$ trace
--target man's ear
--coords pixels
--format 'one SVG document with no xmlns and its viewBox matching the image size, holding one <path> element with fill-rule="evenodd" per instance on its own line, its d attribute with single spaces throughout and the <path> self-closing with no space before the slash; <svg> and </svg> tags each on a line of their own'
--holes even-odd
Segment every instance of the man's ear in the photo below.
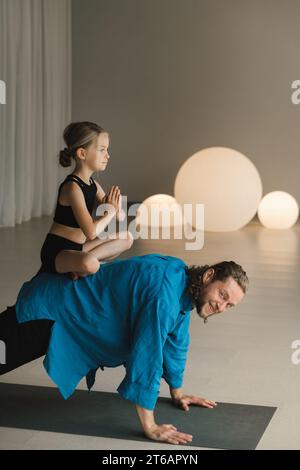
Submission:
<svg viewBox="0 0 300 470">
<path fill-rule="evenodd" d="M 214 269 L 211 267 L 207 269 L 202 276 L 202 283 L 206 285 L 210 283 L 213 278 L 214 274 Z"/>
</svg>

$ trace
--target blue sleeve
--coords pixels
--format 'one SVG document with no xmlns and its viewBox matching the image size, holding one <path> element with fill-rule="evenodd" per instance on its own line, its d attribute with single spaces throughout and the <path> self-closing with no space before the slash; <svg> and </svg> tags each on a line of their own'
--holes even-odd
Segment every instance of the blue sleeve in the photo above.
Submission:
<svg viewBox="0 0 300 470">
<path fill-rule="evenodd" d="M 168 335 L 163 350 L 163 374 L 162 376 L 171 388 L 180 388 L 183 383 L 183 378 L 190 339 L 189 327 L 190 321 L 190 312 L 186 312 L 185 314 L 179 314 L 174 328 Z"/>
<path fill-rule="evenodd" d="M 163 347 L 169 331 L 173 329 L 177 315 L 179 311 L 176 304 L 170 305 L 163 296 L 158 296 L 149 300 L 140 310 L 134 322 L 132 330 L 130 354 L 126 362 L 126 375 L 117 390 L 123 397 L 137 404 L 146 409 L 153 410 L 155 406 L 159 393 L 160 383 L 163 371 Z"/>
</svg>

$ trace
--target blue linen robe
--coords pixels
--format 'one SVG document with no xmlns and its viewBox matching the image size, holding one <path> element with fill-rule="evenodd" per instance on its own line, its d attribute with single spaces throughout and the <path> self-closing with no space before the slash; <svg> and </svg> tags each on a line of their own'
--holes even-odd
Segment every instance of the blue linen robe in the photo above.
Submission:
<svg viewBox="0 0 300 470">
<path fill-rule="evenodd" d="M 186 291 L 187 281 L 186 265 L 180 258 L 153 253 L 126 259 L 117 259 L 103 264 L 95 274 L 73 281 L 63 274 L 51 273 L 41 273 L 24 283 L 19 292 L 16 304 L 16 312 L 18 323 L 38 319 L 47 319 L 54 320 L 48 350 L 44 360 L 45 369 L 66 400 L 73 392 L 79 381 L 88 374 L 90 370 L 100 366 L 113 367 L 123 365 L 126 369 L 125 377 L 117 389 L 121 396 L 149 410 L 153 410 L 159 394 L 160 381 L 163 377 L 172 388 L 178 388 L 182 386 L 187 353 L 190 339 L 189 331 L 190 315 L 193 305 L 192 299 Z"/>
</svg>

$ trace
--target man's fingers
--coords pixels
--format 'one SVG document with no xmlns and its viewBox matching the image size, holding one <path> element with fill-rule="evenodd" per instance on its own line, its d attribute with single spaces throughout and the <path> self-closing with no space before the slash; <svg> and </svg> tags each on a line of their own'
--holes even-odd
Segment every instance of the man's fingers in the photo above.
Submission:
<svg viewBox="0 0 300 470">
<path fill-rule="evenodd" d="M 177 439 L 185 439 L 189 440 L 193 438 L 193 436 L 189 434 L 172 429 L 168 429 L 165 434 L 173 437 Z"/>
<path fill-rule="evenodd" d="M 178 444 L 183 444 L 188 443 L 192 441 L 192 436 L 189 436 L 183 433 L 179 433 L 175 432 L 174 434 L 170 436 L 170 439 L 174 439 Z"/>
<path fill-rule="evenodd" d="M 205 398 L 204 403 L 204 404 L 208 406 L 213 407 L 217 406 L 217 403 L 213 401 L 209 400 L 206 400 Z"/>
<path fill-rule="evenodd" d="M 210 406 L 215 406 L 215 402 L 212 401 L 207 399 L 204 399 L 200 397 L 194 396 L 190 396 L 189 398 L 188 396 L 189 402 L 189 403 L 194 404 L 199 404 L 205 406 L 209 405 Z"/>
<path fill-rule="evenodd" d="M 182 439 L 190 440 L 194 437 L 193 436 L 182 432 L 175 431 L 174 434 L 175 438 Z"/>
<path fill-rule="evenodd" d="M 201 399 L 198 399 L 193 402 L 194 403 L 197 405 L 209 408 L 214 408 L 214 406 L 210 401 Z"/>
<path fill-rule="evenodd" d="M 182 400 L 182 405 L 187 406 L 190 404 L 195 403 L 197 402 L 191 397 L 184 397 Z"/>
<path fill-rule="evenodd" d="M 177 445 L 179 444 L 177 440 L 176 442 L 176 440 L 172 438 L 168 438 L 167 437 L 166 442 Z"/>
<path fill-rule="evenodd" d="M 179 445 L 187 444 L 189 441 L 182 439 L 175 439 L 177 440 L 173 440 L 175 441 L 171 443 L 173 443 Z"/>
<path fill-rule="evenodd" d="M 206 400 L 208 403 L 214 406 L 217 406 L 217 403 L 213 401 L 209 400 Z"/>
<path fill-rule="evenodd" d="M 183 398 L 179 400 L 179 405 L 183 410 L 187 411 L 189 410 L 188 403 L 189 403 L 187 398 Z"/>
<path fill-rule="evenodd" d="M 191 440 L 183 438 L 175 437 L 171 436 L 166 438 L 167 442 L 174 444 L 185 444 L 191 442 Z"/>
<path fill-rule="evenodd" d="M 217 406 L 217 403 L 211 400 L 204 399 L 200 397 L 194 396 L 190 395 L 192 396 L 186 396 L 181 399 L 181 404 L 182 408 L 187 409 L 189 409 L 185 407 L 191 404 L 192 404 L 201 406 L 209 408 L 213 408 L 213 407 Z"/>
<path fill-rule="evenodd" d="M 183 403 L 182 401 L 181 406 L 183 409 L 188 411 L 189 409 L 188 404 L 184 402 Z"/>
<path fill-rule="evenodd" d="M 165 425 L 169 428 L 174 430 L 177 431 L 177 429 L 174 425 L 170 424 Z"/>
<path fill-rule="evenodd" d="M 185 444 L 191 442 L 193 438 L 193 436 L 189 434 L 177 431 L 176 427 L 172 425 L 164 425 L 169 428 L 161 435 L 160 441 L 161 440 L 162 440 L 172 444 Z"/>
</svg>

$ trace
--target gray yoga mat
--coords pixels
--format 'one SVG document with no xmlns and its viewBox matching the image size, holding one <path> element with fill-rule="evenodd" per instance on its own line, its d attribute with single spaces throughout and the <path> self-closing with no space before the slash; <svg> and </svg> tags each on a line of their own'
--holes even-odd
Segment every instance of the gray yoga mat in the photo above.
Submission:
<svg viewBox="0 0 300 470">
<path fill-rule="evenodd" d="M 56 388 L 3 383 L 0 383 L 0 426 L 6 427 L 65 433 L 150 442 L 144 435 L 136 413 L 134 404 L 122 398 L 118 393 L 78 390 L 67 400 L 63 399 Z M 159 397 L 155 410 L 156 422 L 163 424 L 172 423 L 179 430 L 193 435 L 193 440 L 190 446 L 224 449 L 255 449 L 271 419 L 276 409 L 272 407 L 225 403 L 218 402 L 218 406 L 213 409 L 209 409 L 193 406 L 186 412 L 174 406 L 168 398 Z"/>
</svg>

